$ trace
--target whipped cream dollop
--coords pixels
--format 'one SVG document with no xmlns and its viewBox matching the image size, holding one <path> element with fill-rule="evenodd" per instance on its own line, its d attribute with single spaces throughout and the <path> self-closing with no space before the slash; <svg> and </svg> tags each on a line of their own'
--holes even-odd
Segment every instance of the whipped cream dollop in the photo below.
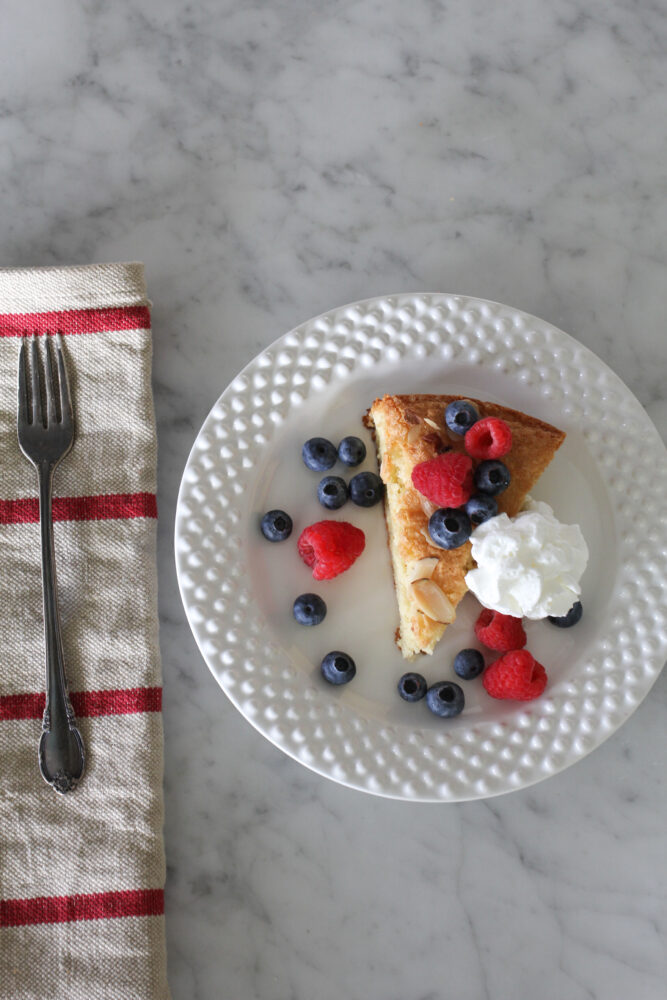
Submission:
<svg viewBox="0 0 667 1000">
<path fill-rule="evenodd" d="M 523 510 L 512 520 L 504 513 L 489 519 L 476 527 L 471 536 L 472 555 L 478 566 L 465 575 L 466 584 L 484 607 L 512 616 L 540 619 L 549 615 L 564 616 L 581 594 L 580 580 L 588 561 L 588 548 L 578 525 L 566 525 L 559 522 L 548 504 L 527 498 Z"/>
</svg>

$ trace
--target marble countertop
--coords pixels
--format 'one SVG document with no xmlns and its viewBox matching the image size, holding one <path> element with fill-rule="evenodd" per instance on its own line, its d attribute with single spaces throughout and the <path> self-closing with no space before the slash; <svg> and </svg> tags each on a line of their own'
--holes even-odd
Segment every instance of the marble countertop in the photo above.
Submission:
<svg viewBox="0 0 667 1000">
<path fill-rule="evenodd" d="M 512 304 L 558 325 L 591 348 L 625 380 L 667 437 L 667 345 L 665 323 L 665 9 L 650 0 L 571 0 L 446 3 L 441 0 L 311 0 L 79 3 L 8 0 L 4 8 L 2 115 L 3 265 L 143 259 L 154 306 L 154 381 L 160 445 L 160 608 L 165 691 L 167 910 L 170 985 L 175 999 L 202 1000 L 524 1000 L 662 1000 L 666 978 L 667 674 L 624 727 L 584 761 L 540 785 L 486 802 L 443 806 L 405 804 L 364 796 L 319 778 L 277 751 L 244 721 L 218 688 L 195 647 L 178 595 L 171 544 L 179 477 L 198 427 L 228 380 L 258 351 L 300 322 L 333 306 L 384 292 L 434 290 L 471 294 Z"/>
</svg>

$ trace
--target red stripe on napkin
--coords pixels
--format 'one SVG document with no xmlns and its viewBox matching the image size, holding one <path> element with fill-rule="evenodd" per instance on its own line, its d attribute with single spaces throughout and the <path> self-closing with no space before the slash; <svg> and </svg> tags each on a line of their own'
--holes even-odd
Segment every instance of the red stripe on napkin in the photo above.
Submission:
<svg viewBox="0 0 667 1000">
<path fill-rule="evenodd" d="M 147 518 L 157 518 L 157 507 L 156 494 L 143 492 L 131 494 L 108 494 L 93 496 L 69 497 L 53 497 L 53 520 L 58 521 L 66 521 Z M 39 523 L 39 503 L 37 498 L 22 498 L 11 500 L 0 500 L 0 524 Z"/>
<path fill-rule="evenodd" d="M 70 697 L 76 716 L 81 718 L 114 715 L 134 714 L 145 712 L 160 712 L 162 708 L 162 687 L 146 687 L 142 688 L 71 692 Z M 45 694 L 40 692 L 0 696 L 0 721 L 6 720 L 42 719 L 45 705 Z"/>
<path fill-rule="evenodd" d="M 97 333 L 101 332 L 134 329 L 151 330 L 150 309 L 143 306 L 127 307 L 55 311 L 36 313 L 20 313 L 0 314 L 0 337 L 21 336 L 27 334 L 35 334 L 40 335 L 59 332 L 64 335 Z"/>
<path fill-rule="evenodd" d="M 53 897 L 40 897 L 25 899 L 0 900 L 0 927 L 18 926 L 113 918 L 162 915 L 164 911 L 164 893 L 162 889 L 143 889 Z"/>
</svg>

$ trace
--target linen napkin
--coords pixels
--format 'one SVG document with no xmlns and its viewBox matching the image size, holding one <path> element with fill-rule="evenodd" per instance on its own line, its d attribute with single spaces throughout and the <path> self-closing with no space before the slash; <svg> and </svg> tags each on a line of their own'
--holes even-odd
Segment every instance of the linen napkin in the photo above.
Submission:
<svg viewBox="0 0 667 1000">
<path fill-rule="evenodd" d="M 156 442 L 151 385 L 151 323 L 141 263 L 73 267 L 0 270 L 0 997 L 15 1000 L 115 1000 L 168 998 L 164 942 L 161 675 L 158 640 L 156 578 Z M 63 797 L 52 790 L 41 777 L 37 757 L 44 700 L 44 644 L 36 471 L 18 450 L 16 422 L 18 353 L 23 332 L 45 335 L 60 331 L 72 391 L 76 432 L 73 449 L 55 472 L 53 508 L 57 575 L 65 660 L 71 698 L 86 749 L 86 770 L 77 789 Z"/>
</svg>

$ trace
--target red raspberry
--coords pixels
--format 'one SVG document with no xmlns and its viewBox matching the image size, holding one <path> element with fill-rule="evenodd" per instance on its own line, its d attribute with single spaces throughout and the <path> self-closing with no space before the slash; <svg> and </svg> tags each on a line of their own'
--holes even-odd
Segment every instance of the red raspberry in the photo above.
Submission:
<svg viewBox="0 0 667 1000">
<path fill-rule="evenodd" d="M 472 462 L 468 456 L 454 451 L 450 451 L 415 466 L 412 472 L 412 482 L 416 489 L 429 500 L 441 507 L 459 507 L 468 502 L 474 490 Z"/>
<path fill-rule="evenodd" d="M 465 448 L 469 455 L 478 460 L 496 459 L 505 455 L 511 450 L 512 436 L 509 426 L 502 419 L 491 417 L 486 417 L 476 422 L 466 433 L 464 439 Z"/>
<path fill-rule="evenodd" d="M 365 546 L 365 536 L 363 531 L 349 523 L 330 520 L 323 520 L 309 526 L 302 531 L 297 544 L 299 554 L 305 563 L 313 569 L 314 580 L 330 580 L 349 568 L 363 551 Z"/>
<path fill-rule="evenodd" d="M 487 667 L 482 678 L 483 686 L 492 698 L 526 701 L 539 697 L 543 692 L 547 684 L 547 675 L 544 667 L 526 650 L 515 650 L 506 653 Z"/>
<path fill-rule="evenodd" d="M 520 618 L 502 614 L 492 610 L 484 609 L 479 616 L 474 627 L 475 634 L 478 640 L 490 649 L 503 652 L 520 649 L 525 646 L 527 638 Z"/>
</svg>

